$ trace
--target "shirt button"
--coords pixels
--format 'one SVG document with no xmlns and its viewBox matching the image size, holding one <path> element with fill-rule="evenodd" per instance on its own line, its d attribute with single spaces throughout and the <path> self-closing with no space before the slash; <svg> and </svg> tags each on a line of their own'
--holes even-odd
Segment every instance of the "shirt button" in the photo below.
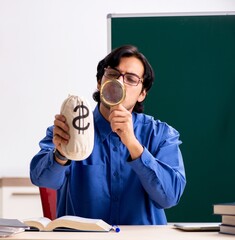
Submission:
<svg viewBox="0 0 235 240">
<path fill-rule="evenodd" d="M 113 151 L 117 152 L 118 148 L 116 146 L 115 148 L 114 146 Z"/>
<path fill-rule="evenodd" d="M 116 171 L 112 174 L 116 177 L 120 176 L 118 175 L 120 174 Z"/>
</svg>

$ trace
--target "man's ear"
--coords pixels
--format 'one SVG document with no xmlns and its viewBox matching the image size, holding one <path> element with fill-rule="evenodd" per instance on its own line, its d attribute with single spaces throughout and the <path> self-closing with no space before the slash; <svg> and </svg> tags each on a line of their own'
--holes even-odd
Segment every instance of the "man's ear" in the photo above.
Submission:
<svg viewBox="0 0 235 240">
<path fill-rule="evenodd" d="M 137 101 L 140 102 L 144 101 L 145 97 L 146 97 L 147 93 L 145 89 L 143 89 L 138 98 Z"/>
<path fill-rule="evenodd" d="M 101 86 L 101 80 L 98 80 L 97 85 L 97 89 L 100 90 Z"/>
</svg>

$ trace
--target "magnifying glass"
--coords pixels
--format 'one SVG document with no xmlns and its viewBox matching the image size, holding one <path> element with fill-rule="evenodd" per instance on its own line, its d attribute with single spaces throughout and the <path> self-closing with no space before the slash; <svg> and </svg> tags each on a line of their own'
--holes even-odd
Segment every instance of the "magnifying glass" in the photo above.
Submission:
<svg viewBox="0 0 235 240">
<path fill-rule="evenodd" d="M 120 104 L 125 98 L 126 92 L 124 84 L 120 81 L 115 79 L 114 80 L 110 80 L 106 81 L 101 85 L 100 96 L 101 100 L 106 106 L 111 107 Z"/>
</svg>

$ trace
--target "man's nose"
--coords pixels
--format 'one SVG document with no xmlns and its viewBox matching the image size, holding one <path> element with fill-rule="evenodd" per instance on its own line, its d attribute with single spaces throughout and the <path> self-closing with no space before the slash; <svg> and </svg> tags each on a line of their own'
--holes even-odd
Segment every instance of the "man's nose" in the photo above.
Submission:
<svg viewBox="0 0 235 240">
<path fill-rule="evenodd" d="M 117 79 L 123 83 L 124 83 L 124 74 L 120 74 L 120 75 Z"/>
</svg>

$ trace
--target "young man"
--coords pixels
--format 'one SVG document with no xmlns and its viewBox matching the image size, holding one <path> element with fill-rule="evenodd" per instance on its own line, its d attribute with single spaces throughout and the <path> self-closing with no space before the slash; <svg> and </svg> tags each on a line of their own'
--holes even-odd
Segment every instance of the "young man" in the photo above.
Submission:
<svg viewBox="0 0 235 240">
<path fill-rule="evenodd" d="M 153 82 L 154 76 L 152 68 L 145 57 L 133 46 L 123 46 L 114 50 L 99 62 L 97 69 L 97 90 L 93 95 L 94 100 L 99 102 L 93 112 L 94 118 L 95 138 L 93 151 L 89 157 L 82 161 L 75 161 L 64 159 L 61 143 L 66 144 L 69 140 L 68 128 L 65 117 L 61 115 L 55 115 L 54 126 L 48 127 L 46 136 L 40 143 L 41 151 L 32 159 L 30 167 L 31 179 L 34 185 L 57 189 L 57 216 L 68 215 L 74 215 L 91 218 L 100 218 L 111 224 L 129 225 L 150 224 L 164 224 L 168 223 L 163 209 L 173 207 L 178 203 L 186 185 L 185 172 L 182 157 L 179 147 L 181 143 L 178 132 L 170 126 L 143 113 L 143 102 Z M 113 107 L 109 107 L 100 101 L 100 92 L 101 84 L 112 77 L 118 78 L 126 87 L 126 97 L 122 103 Z M 54 154 L 54 148 L 62 156 L 58 158 Z"/>
</svg>

